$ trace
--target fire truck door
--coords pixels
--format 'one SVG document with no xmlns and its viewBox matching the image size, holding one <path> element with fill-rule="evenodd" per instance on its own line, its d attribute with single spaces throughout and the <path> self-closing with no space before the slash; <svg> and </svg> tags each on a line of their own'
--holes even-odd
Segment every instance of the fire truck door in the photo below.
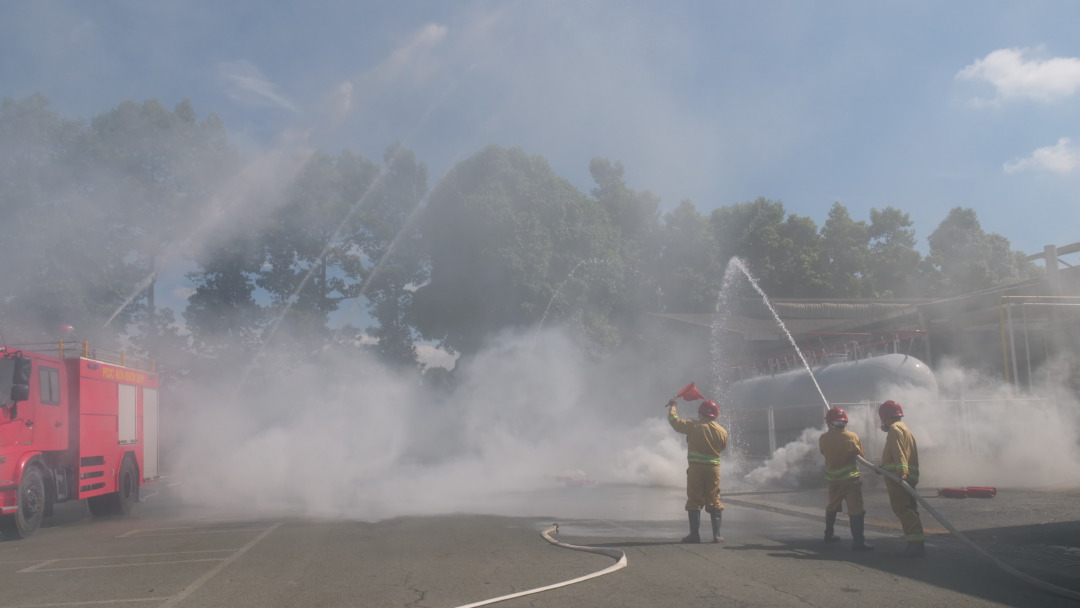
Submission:
<svg viewBox="0 0 1080 608">
<path fill-rule="evenodd" d="M 143 477 L 145 481 L 159 478 L 159 423 L 158 390 L 153 388 L 143 388 L 143 422 L 144 447 Z"/>
<path fill-rule="evenodd" d="M 35 365 L 38 378 L 38 399 L 19 406 L 24 407 L 32 405 L 33 410 L 32 415 L 23 417 L 32 421 L 32 445 L 38 450 L 60 450 L 67 449 L 69 436 L 68 421 L 68 408 L 61 405 L 66 401 L 61 394 L 60 368 L 43 364 Z"/>
</svg>

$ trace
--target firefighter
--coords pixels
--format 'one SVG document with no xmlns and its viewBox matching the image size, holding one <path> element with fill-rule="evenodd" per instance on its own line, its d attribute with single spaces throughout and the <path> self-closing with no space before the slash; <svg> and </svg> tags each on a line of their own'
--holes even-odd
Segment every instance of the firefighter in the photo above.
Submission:
<svg viewBox="0 0 1080 608">
<path fill-rule="evenodd" d="M 699 406 L 697 420 L 679 418 L 676 409 L 676 398 L 668 401 L 668 420 L 674 430 L 687 436 L 687 499 L 685 506 L 688 516 L 690 533 L 682 539 L 682 543 L 699 543 L 700 512 L 703 506 L 710 516 L 714 543 L 723 543 L 723 538 L 719 535 L 724 507 L 719 497 L 720 477 L 720 453 L 727 447 L 728 431 L 717 422 L 718 406 L 714 401 L 704 400 Z"/>
<path fill-rule="evenodd" d="M 913 434 L 901 420 L 904 414 L 900 404 L 890 400 L 882 403 L 877 410 L 881 423 L 881 428 L 887 435 L 883 451 L 881 467 L 899 478 L 913 488 L 917 485 L 919 476 L 917 444 Z M 923 557 L 925 553 L 925 540 L 920 516 L 917 507 L 917 500 L 901 485 L 887 476 L 885 482 L 892 509 L 900 521 L 906 541 L 905 549 L 899 554 L 903 557 Z"/>
<path fill-rule="evenodd" d="M 866 457 L 858 434 L 846 429 L 849 418 L 843 409 L 834 406 L 826 412 L 825 419 L 828 429 L 819 438 L 819 449 L 825 460 L 825 478 L 827 482 L 828 491 L 824 543 L 835 543 L 841 540 L 834 532 L 835 522 L 843 507 L 843 502 L 847 503 L 852 540 L 852 551 L 868 551 L 874 548 L 865 542 L 864 531 L 864 521 L 865 513 L 859 469 L 856 462 L 856 456 Z"/>
</svg>

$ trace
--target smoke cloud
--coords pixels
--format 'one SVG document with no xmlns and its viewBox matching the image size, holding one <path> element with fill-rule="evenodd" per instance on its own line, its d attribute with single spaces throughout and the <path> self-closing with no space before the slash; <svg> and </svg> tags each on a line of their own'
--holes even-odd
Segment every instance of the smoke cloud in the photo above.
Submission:
<svg viewBox="0 0 1080 608">
<path fill-rule="evenodd" d="M 505 333 L 492 339 L 487 348 L 466 363 L 456 389 L 442 393 L 419 385 L 414 376 L 395 375 L 372 359 L 335 366 L 313 365 L 281 374 L 281 386 L 262 387 L 276 399 L 244 400 L 208 396 L 185 408 L 170 451 L 183 498 L 188 503 L 250 514 L 340 517 L 375 520 L 398 516 L 453 513 L 540 514 L 566 500 L 581 501 L 590 488 L 605 486 L 609 491 L 662 488 L 676 502 L 685 476 L 685 440 L 667 425 L 663 404 L 683 381 L 664 377 L 647 354 L 598 364 L 585 359 L 571 335 L 555 327 L 539 332 Z M 973 372 L 949 365 L 938 371 L 941 395 L 908 388 L 884 389 L 905 408 L 905 420 L 920 444 L 921 487 L 982 486 L 1017 488 L 1074 487 L 1080 480 L 1079 407 L 1060 390 L 1050 395 L 1019 394 Z M 750 465 L 735 447 L 722 456 L 723 492 L 789 488 L 821 484 L 821 461 L 816 441 L 823 428 L 807 428 L 797 441 L 781 447 L 767 462 Z M 879 460 L 885 434 L 877 428 L 876 403 L 848 407 L 851 428 L 861 436 L 869 459 Z"/>
<path fill-rule="evenodd" d="M 882 393 L 903 406 L 905 424 L 913 431 L 919 448 L 921 486 L 929 488 L 975 486 L 1046 489 L 1075 487 L 1080 481 L 1080 406 L 1071 392 L 1051 381 L 1033 390 L 1020 390 L 979 372 L 967 370 L 950 361 L 936 371 L 940 392 L 910 387 L 882 387 Z M 741 480 L 751 489 L 790 487 L 807 482 L 807 474 L 821 474 L 818 438 L 825 428 L 807 428 L 798 439 L 780 448 L 768 461 L 749 470 Z M 885 436 L 876 413 L 877 402 L 844 406 L 850 418 L 848 429 L 859 435 L 869 460 L 880 461 Z M 1064 379 L 1069 366 L 1059 359 L 1038 372 L 1038 376 Z"/>
<path fill-rule="evenodd" d="M 402 515 L 470 512 L 522 515 L 542 494 L 598 484 L 682 487 L 686 444 L 666 423 L 664 403 L 680 387 L 657 384 L 643 359 L 633 377 L 611 370 L 611 365 L 587 362 L 569 336 L 555 327 L 536 334 L 502 334 L 468 364 L 456 389 L 444 394 L 418 385 L 415 377 L 395 375 L 372 360 L 350 362 L 347 370 L 315 365 L 281 374 L 282 385 L 263 392 L 280 396 L 273 401 L 236 399 L 230 404 L 217 395 L 190 401 L 179 420 L 171 451 L 181 494 L 187 503 L 259 513 L 346 517 L 373 520 Z M 636 395 L 635 402 L 625 401 L 622 395 Z"/>
</svg>

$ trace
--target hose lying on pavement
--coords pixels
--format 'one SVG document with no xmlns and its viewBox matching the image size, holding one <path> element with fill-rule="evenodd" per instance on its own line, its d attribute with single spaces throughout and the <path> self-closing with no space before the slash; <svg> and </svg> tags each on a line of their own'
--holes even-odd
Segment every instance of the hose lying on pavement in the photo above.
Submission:
<svg viewBox="0 0 1080 608">
<path fill-rule="evenodd" d="M 604 569 L 581 577 L 546 586 L 523 591 L 457 607 L 458 608 L 472 608 L 489 605 L 511 599 L 567 586 L 604 575 L 628 566 L 625 554 L 622 550 L 605 548 L 574 545 L 555 540 L 550 535 L 558 532 L 558 524 L 555 523 L 541 533 L 544 539 L 557 546 L 569 549 L 605 555 L 617 560 L 615 564 Z"/>
<path fill-rule="evenodd" d="M 1020 571 L 999 560 L 977 545 L 965 536 L 949 522 L 933 507 L 922 498 L 914 488 L 889 471 L 877 466 L 860 456 L 856 456 L 858 462 L 877 473 L 884 475 L 896 482 L 922 505 L 931 515 L 949 531 L 977 553 L 1004 571 L 1030 584 L 1049 592 L 1073 599 L 1080 600 L 1080 593 L 1045 582 Z"/>
</svg>

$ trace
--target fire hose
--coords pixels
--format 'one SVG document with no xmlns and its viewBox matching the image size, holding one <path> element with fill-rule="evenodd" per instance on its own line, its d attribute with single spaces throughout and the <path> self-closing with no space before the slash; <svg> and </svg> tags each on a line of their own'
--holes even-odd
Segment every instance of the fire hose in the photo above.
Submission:
<svg viewBox="0 0 1080 608">
<path fill-rule="evenodd" d="M 860 456 L 856 456 L 858 462 L 875 472 L 884 475 L 897 483 L 920 504 L 940 523 L 951 533 L 979 555 L 1007 573 L 1043 590 L 1076 600 L 1080 600 L 1080 593 L 1048 583 L 1024 573 L 994 557 L 965 536 L 949 522 L 945 519 L 943 515 L 921 497 L 913 487 L 894 474 L 872 463 Z"/>
<path fill-rule="evenodd" d="M 892 473 L 874 464 L 860 456 L 856 456 L 858 462 L 876 473 L 882 474 L 897 483 L 920 504 L 940 523 L 951 533 L 979 555 L 1005 572 L 1019 579 L 1045 591 L 1075 600 L 1080 600 L 1080 593 L 1041 580 L 1027 574 L 995 558 L 964 535 L 930 504 L 911 486 Z M 617 560 L 615 564 L 590 574 L 561 582 L 459 606 L 456 608 L 475 608 L 571 585 L 602 576 L 626 567 L 628 563 L 624 552 L 616 549 L 575 545 L 555 540 L 550 535 L 558 532 L 558 524 L 554 523 L 540 534 L 550 543 L 564 548 L 609 556 Z"/>
<path fill-rule="evenodd" d="M 627 560 L 625 554 L 622 550 L 597 547 L 581 546 L 561 542 L 552 538 L 550 534 L 558 532 L 558 524 L 555 523 L 541 533 L 544 539 L 557 546 L 569 549 L 604 555 L 617 560 L 615 564 L 596 572 L 569 580 L 549 585 L 489 599 L 457 607 L 458 608 L 472 608 L 489 605 L 515 598 L 529 595 L 567 586 L 595 578 L 615 571 L 627 566 Z"/>
</svg>

